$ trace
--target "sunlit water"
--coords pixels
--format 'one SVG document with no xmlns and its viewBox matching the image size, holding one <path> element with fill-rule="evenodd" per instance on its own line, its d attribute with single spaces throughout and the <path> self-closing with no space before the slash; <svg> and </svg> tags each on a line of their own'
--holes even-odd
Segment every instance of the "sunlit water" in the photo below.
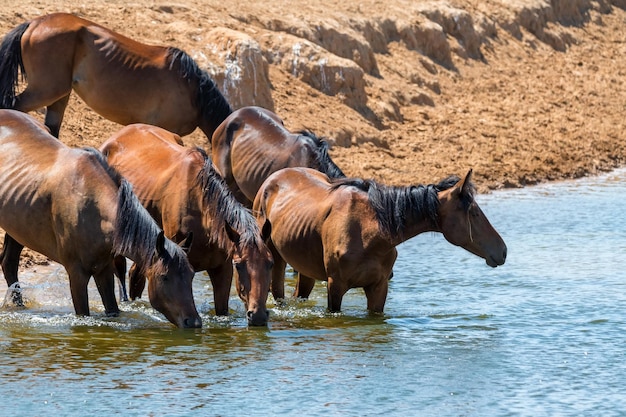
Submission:
<svg viewBox="0 0 626 417">
<path fill-rule="evenodd" d="M 368 317 L 362 290 L 351 290 L 344 300 L 342 315 L 327 314 L 325 286 L 318 282 L 310 301 L 272 307 L 270 328 L 247 329 L 242 302 L 233 294 L 229 319 L 212 315 L 212 296 L 207 277 L 199 274 L 195 280 L 195 296 L 205 324 L 202 330 L 176 330 L 145 301 L 121 304 L 122 314 L 117 318 L 105 318 L 95 287 L 91 289 L 93 317 L 75 318 L 63 269 L 55 264 L 22 277 L 29 308 L 18 310 L 6 306 L 0 309 L 0 414 L 23 416 L 147 415 L 160 416 L 195 415 L 210 416 L 275 415 L 375 416 L 617 416 L 626 414 L 626 319 L 626 288 L 624 268 L 626 257 L 626 169 L 601 177 L 478 196 L 479 203 L 510 248 L 506 265 L 492 270 L 482 260 L 448 244 L 439 234 L 424 234 L 400 246 L 384 317 Z M 2 280 L 0 292 L 7 291 Z"/>
</svg>

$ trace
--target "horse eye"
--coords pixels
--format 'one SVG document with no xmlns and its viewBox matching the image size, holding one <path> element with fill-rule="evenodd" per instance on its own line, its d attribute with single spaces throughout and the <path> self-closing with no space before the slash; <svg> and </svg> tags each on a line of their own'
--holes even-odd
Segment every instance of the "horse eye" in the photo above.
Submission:
<svg viewBox="0 0 626 417">
<path fill-rule="evenodd" d="M 168 276 L 166 275 L 160 275 L 160 277 L 159 277 L 162 281 L 166 281 L 168 280 Z"/>
</svg>

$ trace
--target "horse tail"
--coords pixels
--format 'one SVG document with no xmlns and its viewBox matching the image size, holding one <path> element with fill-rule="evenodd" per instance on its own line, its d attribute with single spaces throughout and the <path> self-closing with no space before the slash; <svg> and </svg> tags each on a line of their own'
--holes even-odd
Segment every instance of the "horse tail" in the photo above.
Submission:
<svg viewBox="0 0 626 417">
<path fill-rule="evenodd" d="M 5 36 L 0 45 L 0 108 L 13 109 L 15 104 L 16 90 L 19 80 L 19 71 L 26 80 L 26 75 L 22 58 L 21 43 L 21 39 L 31 22 L 25 22 L 13 29 Z"/>
</svg>

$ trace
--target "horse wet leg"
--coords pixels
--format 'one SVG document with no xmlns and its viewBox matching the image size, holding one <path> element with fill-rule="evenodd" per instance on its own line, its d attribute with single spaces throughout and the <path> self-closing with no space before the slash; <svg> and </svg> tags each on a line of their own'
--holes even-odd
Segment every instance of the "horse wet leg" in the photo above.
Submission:
<svg viewBox="0 0 626 417">
<path fill-rule="evenodd" d="M 89 316 L 88 287 L 88 283 L 90 278 L 90 274 L 84 271 L 80 265 L 74 265 L 76 266 L 66 267 L 69 278 L 71 295 L 76 315 L 85 316 Z"/>
<path fill-rule="evenodd" d="M 285 276 L 286 262 L 271 245 L 269 245 L 274 259 L 274 264 L 272 268 L 271 277 L 271 284 L 270 289 L 273 297 L 276 302 L 281 302 L 285 297 L 284 284 Z"/>
<path fill-rule="evenodd" d="M 128 301 L 128 296 L 126 286 L 126 278 L 125 280 L 126 272 L 126 258 L 123 256 L 116 256 L 114 259 L 114 263 L 115 275 L 117 276 L 120 283 L 120 299 L 125 302 Z"/>
<path fill-rule="evenodd" d="M 219 316 L 225 316 L 229 314 L 228 304 L 232 282 L 233 272 L 232 264 L 228 263 L 218 268 L 214 268 L 208 271 L 212 285 L 214 297 L 215 314 Z"/>
<path fill-rule="evenodd" d="M 367 299 L 367 309 L 372 313 L 383 313 L 388 291 L 388 285 L 389 279 L 386 277 L 382 277 L 377 283 L 364 287 L 364 291 Z"/>
<path fill-rule="evenodd" d="M 294 297 L 299 298 L 307 299 L 312 291 L 314 287 L 316 279 L 311 278 L 306 276 L 298 272 L 298 277 L 294 293 Z"/>
<path fill-rule="evenodd" d="M 94 279 L 105 309 L 106 316 L 110 317 L 119 316 L 119 308 L 115 296 L 114 265 L 112 265 L 94 274 Z"/>
<path fill-rule="evenodd" d="M 328 282 L 327 288 L 328 310 L 333 313 L 340 312 L 343 297 L 348 289 L 346 285 L 339 280 L 329 277 Z"/>
<path fill-rule="evenodd" d="M 10 287 L 18 282 L 18 278 L 19 258 L 24 246 L 19 243 L 9 235 L 5 234 L 4 244 L 2 253 L 0 255 L 1 266 L 8 286 Z M 14 289 L 11 295 L 12 302 L 19 307 L 23 307 L 24 305 L 21 291 L 18 283 L 14 288 Z"/>
</svg>

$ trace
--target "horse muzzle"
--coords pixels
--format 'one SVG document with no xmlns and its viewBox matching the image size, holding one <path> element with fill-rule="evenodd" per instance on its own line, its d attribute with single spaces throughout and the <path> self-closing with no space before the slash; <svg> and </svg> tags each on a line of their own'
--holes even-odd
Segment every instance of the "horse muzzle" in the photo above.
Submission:
<svg viewBox="0 0 626 417">
<path fill-rule="evenodd" d="M 257 327 L 260 326 L 267 326 L 269 318 L 269 311 L 265 310 L 261 311 L 261 310 L 254 311 L 250 309 L 247 314 L 248 325 Z"/>
</svg>

